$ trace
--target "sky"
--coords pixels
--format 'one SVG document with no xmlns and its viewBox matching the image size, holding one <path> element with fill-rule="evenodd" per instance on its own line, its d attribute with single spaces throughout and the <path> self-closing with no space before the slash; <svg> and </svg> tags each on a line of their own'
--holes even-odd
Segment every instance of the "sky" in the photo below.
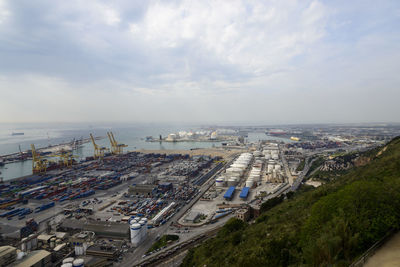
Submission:
<svg viewBox="0 0 400 267">
<path fill-rule="evenodd" d="M 158 122 L 283 124 L 290 123 L 327 123 L 400 122 L 400 1 L 376 1 L 362 0 L 344 1 L 275 0 L 271 1 L 231 0 L 136 1 L 128 0 L 103 1 L 85 0 L 0 0 L 0 122 Z"/>
</svg>

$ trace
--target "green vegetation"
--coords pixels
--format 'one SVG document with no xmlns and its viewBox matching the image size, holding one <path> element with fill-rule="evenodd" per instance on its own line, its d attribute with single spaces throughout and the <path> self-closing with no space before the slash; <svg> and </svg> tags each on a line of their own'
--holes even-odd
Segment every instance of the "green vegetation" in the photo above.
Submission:
<svg viewBox="0 0 400 267">
<path fill-rule="evenodd" d="M 194 223 L 198 223 L 206 219 L 208 217 L 206 215 L 202 214 L 194 221 Z"/>
<path fill-rule="evenodd" d="M 322 157 L 321 156 L 317 157 L 313 162 L 312 160 L 312 163 L 306 176 L 310 175 L 310 174 L 324 163 L 325 159 Z"/>
<path fill-rule="evenodd" d="M 400 228 L 400 138 L 395 138 L 387 146 L 386 150 L 379 149 L 362 154 L 370 159 L 366 165 L 354 168 L 335 180 L 315 189 L 308 187 L 302 188 L 287 200 L 278 201 L 277 199 L 264 205 L 264 211 L 254 224 L 248 225 L 236 219 L 231 219 L 214 238 L 205 242 L 200 246 L 190 251 L 183 261 L 183 266 L 336 266 L 347 266 L 373 244 L 391 230 Z"/>
<path fill-rule="evenodd" d="M 163 247 L 165 246 L 170 242 L 171 242 L 175 241 L 179 239 L 179 236 L 177 235 L 163 235 L 159 240 L 155 242 L 152 246 L 147 252 L 148 253 Z"/>
<path fill-rule="evenodd" d="M 299 164 L 297 168 L 296 169 L 297 172 L 302 171 L 303 171 L 303 170 L 305 166 L 305 164 L 306 162 L 304 158 Z"/>
</svg>

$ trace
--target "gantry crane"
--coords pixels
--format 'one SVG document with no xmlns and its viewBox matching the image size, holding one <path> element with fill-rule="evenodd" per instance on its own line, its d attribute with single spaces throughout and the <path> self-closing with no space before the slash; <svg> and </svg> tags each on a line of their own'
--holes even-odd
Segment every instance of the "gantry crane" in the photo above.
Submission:
<svg viewBox="0 0 400 267">
<path fill-rule="evenodd" d="M 112 153 L 115 154 L 123 154 L 123 148 L 128 146 L 124 144 L 118 144 L 118 142 L 116 141 L 112 132 L 107 132 L 107 134 L 109 138 L 111 145 L 112 149 Z"/>
<path fill-rule="evenodd" d="M 32 154 L 32 172 L 35 173 L 45 173 L 47 168 L 47 164 L 48 164 L 47 160 L 41 158 L 39 154 L 36 151 L 34 144 L 31 144 Z"/>
<path fill-rule="evenodd" d="M 95 142 L 95 140 L 92 134 L 90 132 L 90 137 L 94 147 L 94 157 L 95 159 L 99 158 L 103 158 L 104 156 L 104 152 L 108 150 L 107 148 L 98 146 Z"/>
<path fill-rule="evenodd" d="M 53 154 L 50 156 L 55 157 L 56 157 L 60 159 L 59 163 L 64 167 L 68 167 L 72 166 L 74 162 L 74 158 L 78 158 L 78 156 L 74 155 L 71 153 L 67 151 L 62 150 L 61 149 L 60 154 Z"/>
</svg>

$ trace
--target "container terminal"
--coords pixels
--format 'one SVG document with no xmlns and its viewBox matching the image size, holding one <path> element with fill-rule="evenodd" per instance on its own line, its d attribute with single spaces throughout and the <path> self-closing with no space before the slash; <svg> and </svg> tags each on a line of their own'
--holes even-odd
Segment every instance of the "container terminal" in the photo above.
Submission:
<svg viewBox="0 0 400 267">
<path fill-rule="evenodd" d="M 32 144 L 33 175 L 0 183 L 0 259 L 2 266 L 155 266 L 181 252 L 213 236 L 228 219 L 234 217 L 245 221 L 252 220 L 258 216 L 261 204 L 266 200 L 297 189 L 310 167 L 307 160 L 301 171 L 297 170 L 300 164 L 321 151 L 304 149 L 297 143 L 286 144 L 280 141 L 244 142 L 242 137 L 219 147 L 178 151 L 168 150 L 159 151 L 141 150 L 126 152 L 126 145 L 118 142 L 111 131 L 107 135 L 111 147 L 99 147 L 96 142 L 97 138 L 91 135 L 89 139 L 93 146 L 93 155 L 78 162 L 69 151 L 41 155 Z M 162 240 L 164 236 L 177 236 L 177 239 L 152 249 L 153 245 Z M 339 146 L 330 150 L 343 149 Z"/>
</svg>

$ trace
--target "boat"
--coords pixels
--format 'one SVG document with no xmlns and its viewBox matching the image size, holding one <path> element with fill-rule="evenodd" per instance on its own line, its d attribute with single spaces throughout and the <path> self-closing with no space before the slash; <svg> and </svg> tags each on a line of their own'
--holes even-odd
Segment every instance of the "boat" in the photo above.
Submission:
<svg viewBox="0 0 400 267">
<path fill-rule="evenodd" d="M 11 136 L 12 135 L 13 136 L 24 135 L 24 133 L 22 132 L 12 132 Z"/>
</svg>

